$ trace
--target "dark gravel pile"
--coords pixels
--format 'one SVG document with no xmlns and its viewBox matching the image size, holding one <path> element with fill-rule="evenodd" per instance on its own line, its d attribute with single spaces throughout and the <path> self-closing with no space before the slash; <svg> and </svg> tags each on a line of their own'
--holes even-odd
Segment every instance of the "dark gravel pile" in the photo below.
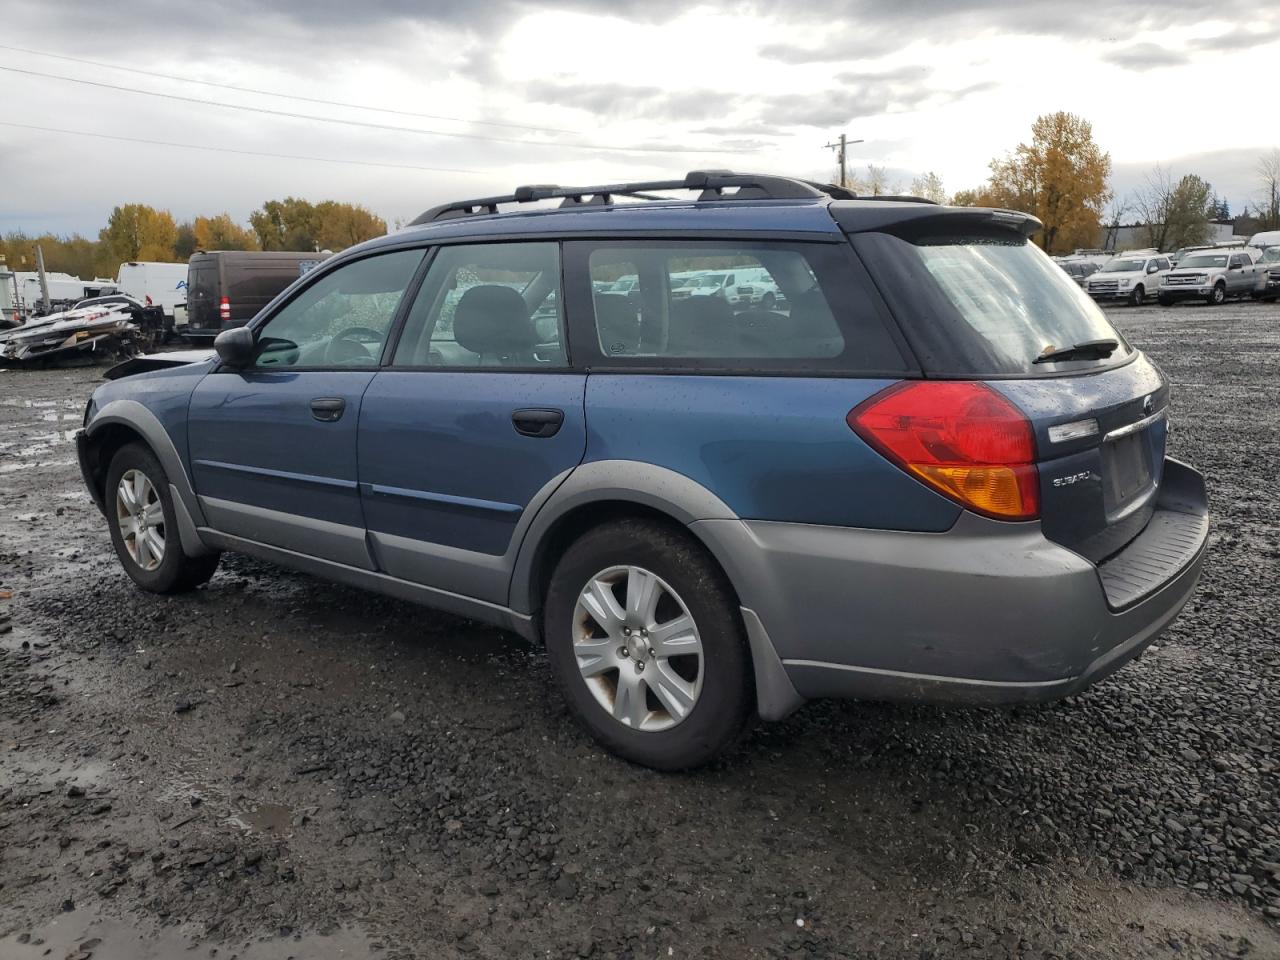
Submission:
<svg viewBox="0 0 1280 960">
<path fill-rule="evenodd" d="M 1215 522 L 1203 586 L 1174 627 L 1142 660 L 1066 703 L 1009 711 L 815 703 L 783 724 L 759 726 L 722 764 L 692 775 L 663 777 L 603 756 L 563 712 L 539 652 L 497 631 L 232 557 L 197 595 L 174 599 L 145 596 L 126 585 L 64 447 L 48 437 L 46 412 L 76 411 L 91 378 L 83 370 L 0 379 L 0 452 L 33 460 L 20 485 L 0 487 L 0 587 L 12 589 L 13 632 L 0 635 L 0 958 L 35 956 L 64 908 L 91 932 L 119 916 L 150 938 L 162 924 L 221 956 L 268 957 L 273 942 L 319 957 L 354 930 L 370 956 L 595 957 L 1217 957 L 1280 957 L 1280 635 L 1280 496 L 1280 403 L 1270 381 L 1280 362 L 1280 307 L 1115 311 L 1116 321 L 1163 366 L 1176 385 L 1171 453 L 1207 471 Z M 128 933 L 111 927 L 96 955 Z"/>
</svg>

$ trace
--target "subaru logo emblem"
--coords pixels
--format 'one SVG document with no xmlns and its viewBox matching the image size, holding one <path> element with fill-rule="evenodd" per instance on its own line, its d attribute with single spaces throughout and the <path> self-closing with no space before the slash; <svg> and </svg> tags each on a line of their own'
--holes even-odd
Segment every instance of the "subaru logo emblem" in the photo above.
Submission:
<svg viewBox="0 0 1280 960">
<path fill-rule="evenodd" d="M 1151 415 L 1154 409 L 1153 395 L 1149 395 L 1144 398 L 1142 405 L 1142 410 L 1145 415 Z"/>
</svg>

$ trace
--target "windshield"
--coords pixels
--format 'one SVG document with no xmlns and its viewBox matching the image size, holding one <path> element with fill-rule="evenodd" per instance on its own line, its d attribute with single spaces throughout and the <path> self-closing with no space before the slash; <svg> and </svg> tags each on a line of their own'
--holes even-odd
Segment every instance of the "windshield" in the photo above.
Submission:
<svg viewBox="0 0 1280 960">
<path fill-rule="evenodd" d="M 1189 268 L 1193 268 L 1226 267 L 1228 258 L 1226 254 L 1196 254 L 1186 258 L 1180 263 L 1180 267 Z"/>
<path fill-rule="evenodd" d="M 1280 262 L 1280 246 L 1276 246 L 1265 249 L 1258 261 L 1260 263 L 1276 263 Z"/>
<path fill-rule="evenodd" d="M 1072 365 L 1110 363 L 1129 354 L 1129 349 L 1097 305 L 1035 245 L 1023 239 L 1010 240 L 981 237 L 948 239 L 911 245 L 944 296 L 981 341 L 966 343 L 975 374 L 1024 373 L 1033 369 L 1033 361 L 1043 353 L 1094 340 L 1120 340 L 1120 347 L 1106 360 L 1065 361 Z"/>
<path fill-rule="evenodd" d="M 1112 260 L 1102 268 L 1102 272 L 1135 272 L 1143 269 L 1145 261 L 1141 260 Z"/>
</svg>

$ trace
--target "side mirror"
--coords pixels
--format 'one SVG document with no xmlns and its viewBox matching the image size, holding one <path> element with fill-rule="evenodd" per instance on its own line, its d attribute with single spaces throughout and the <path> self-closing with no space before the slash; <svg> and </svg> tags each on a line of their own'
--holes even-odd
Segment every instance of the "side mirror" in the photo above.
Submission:
<svg viewBox="0 0 1280 960">
<path fill-rule="evenodd" d="M 253 331 L 246 325 L 225 330 L 218 334 L 214 341 L 215 351 L 221 360 L 230 367 L 237 368 L 247 366 L 253 362 L 256 350 L 256 337 Z"/>
</svg>

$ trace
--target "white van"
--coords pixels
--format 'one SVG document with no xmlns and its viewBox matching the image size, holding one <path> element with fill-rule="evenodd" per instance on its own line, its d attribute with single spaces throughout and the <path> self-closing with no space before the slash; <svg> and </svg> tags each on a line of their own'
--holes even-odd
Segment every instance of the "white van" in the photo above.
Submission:
<svg viewBox="0 0 1280 960">
<path fill-rule="evenodd" d="M 127 262 L 120 265 L 116 284 L 120 292 L 131 296 L 144 305 L 161 307 L 167 320 L 174 320 L 174 307 L 187 301 L 188 263 L 146 262 Z"/>
<path fill-rule="evenodd" d="M 1248 243 L 1248 247 L 1260 250 L 1265 250 L 1271 247 L 1280 246 L 1280 230 L 1274 231 L 1266 231 L 1255 234 L 1250 239 Z"/>
</svg>

